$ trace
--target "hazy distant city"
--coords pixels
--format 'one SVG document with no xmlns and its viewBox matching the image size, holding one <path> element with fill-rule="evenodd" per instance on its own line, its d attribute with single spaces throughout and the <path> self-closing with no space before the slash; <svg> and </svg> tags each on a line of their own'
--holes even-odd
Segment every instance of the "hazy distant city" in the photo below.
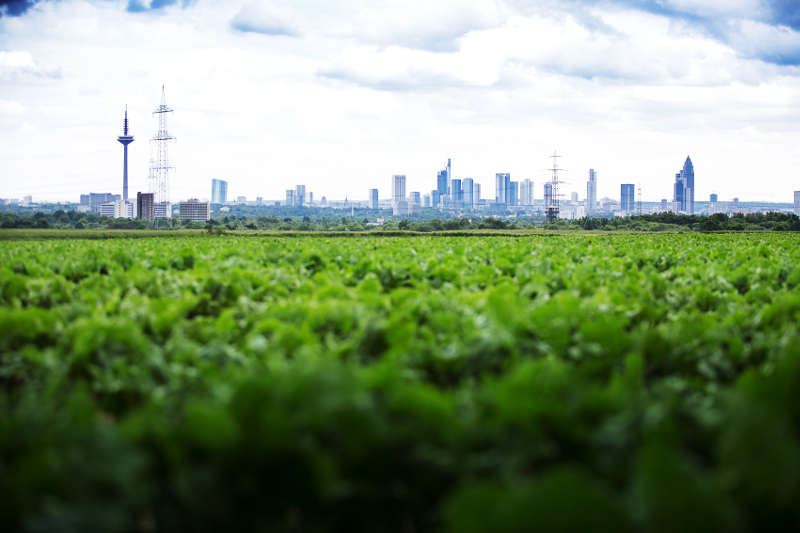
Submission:
<svg viewBox="0 0 800 533">
<path fill-rule="evenodd" d="M 156 121 L 156 132 L 151 141 L 151 155 L 147 191 L 137 191 L 135 198 L 128 191 L 128 148 L 136 140 L 130 133 L 127 107 L 124 114 L 121 135 L 116 138 L 123 148 L 121 181 L 117 182 L 121 193 L 113 192 L 113 183 L 109 182 L 110 192 L 79 192 L 79 202 L 37 203 L 31 195 L 20 199 L 0 199 L 0 206 L 28 210 L 74 210 L 114 218 L 156 220 L 178 216 L 181 221 L 202 222 L 210 220 L 213 214 L 225 214 L 235 206 L 305 209 L 314 208 L 348 210 L 355 216 L 355 210 L 373 212 L 375 225 L 383 222 L 385 216 L 406 217 L 435 213 L 447 218 L 464 216 L 505 218 L 526 217 L 541 218 L 550 222 L 560 219 L 574 220 L 586 217 L 619 217 L 670 212 L 678 214 L 697 215 L 780 212 L 800 214 L 800 191 L 794 191 L 793 203 L 748 202 L 738 198 L 723 199 L 715 192 L 706 200 L 695 199 L 695 172 L 690 155 L 674 175 L 673 196 L 656 201 L 644 201 L 642 186 L 636 183 L 621 183 L 619 198 L 597 198 L 600 170 L 588 169 L 584 188 L 564 194 L 565 187 L 560 179 L 559 154 L 553 152 L 549 178 L 538 183 L 528 178 L 514 180 L 508 172 L 496 172 L 493 191 L 483 191 L 478 178 L 454 175 L 452 159 L 448 159 L 443 169 L 431 174 L 431 189 L 407 192 L 407 175 L 397 174 L 390 177 L 390 195 L 382 195 L 379 182 L 365 196 L 343 194 L 344 198 L 329 199 L 325 196 L 316 197 L 303 183 L 287 188 L 283 199 L 248 198 L 244 196 L 228 196 L 230 180 L 214 178 L 209 179 L 210 197 L 198 194 L 198 198 L 187 198 L 173 204 L 169 195 L 171 176 L 175 167 L 169 156 L 169 146 L 176 139 L 169 133 L 167 118 L 174 110 L 166 103 L 166 90 L 162 87 L 160 104 L 152 111 Z"/>
</svg>

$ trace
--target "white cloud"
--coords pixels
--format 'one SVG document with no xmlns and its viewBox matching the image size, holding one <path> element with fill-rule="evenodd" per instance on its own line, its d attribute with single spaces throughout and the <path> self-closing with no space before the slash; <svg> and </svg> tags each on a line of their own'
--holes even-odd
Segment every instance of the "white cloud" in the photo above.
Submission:
<svg viewBox="0 0 800 533">
<path fill-rule="evenodd" d="M 24 106 L 18 102 L 10 100 L 0 99 L 0 115 L 7 115 L 18 116 L 23 114 L 25 110 Z"/>
<path fill-rule="evenodd" d="M 539 198 L 548 156 L 556 146 L 565 156 L 570 190 L 583 190 L 588 167 L 600 170 L 600 195 L 616 196 L 619 182 L 642 183 L 646 199 L 668 198 L 675 171 L 690 152 L 698 170 L 698 193 L 780 200 L 799 185 L 793 172 L 800 164 L 800 148 L 793 141 L 800 132 L 800 78 L 796 68 L 760 62 L 763 49 L 745 53 L 678 20 L 606 2 L 545 2 L 540 9 L 521 9 L 509 0 L 424 3 L 302 0 L 252 3 L 199 0 L 189 7 L 130 14 L 124 1 L 64 0 L 40 5 L 25 16 L 0 21 L 3 51 L 0 60 L 0 197 L 76 198 L 80 192 L 120 189 L 120 146 L 116 143 L 123 107 L 128 104 L 136 140 L 130 150 L 131 190 L 145 190 L 153 109 L 165 82 L 168 102 L 176 108 L 169 127 L 178 140 L 172 152 L 177 171 L 172 188 L 174 199 L 208 196 L 211 178 L 228 178 L 231 194 L 280 199 L 285 189 L 302 182 L 317 196 L 363 198 L 374 185 L 387 194 L 391 173 L 406 172 L 410 190 L 428 191 L 446 157 L 453 157 L 457 175 L 477 178 L 486 197 L 493 195 L 493 173 L 503 170 L 518 178 L 533 177 Z M 769 49 L 784 47 L 773 27 L 733 26 L 755 44 L 770 40 Z M 236 21 L 254 24 L 251 31 L 236 31 Z"/>
<path fill-rule="evenodd" d="M 454 51 L 458 49 L 458 40 L 466 34 L 499 25 L 503 19 L 497 0 L 440 0 L 433 2 L 422 0 L 343 0 L 335 3 L 318 0 L 256 0 L 248 3 L 238 12 L 232 21 L 232 26 L 236 29 L 273 35 L 312 35 L 354 40 L 363 43 L 384 46 L 396 45 L 414 49 L 437 51 Z"/>
<path fill-rule="evenodd" d="M 43 68 L 35 62 L 31 53 L 27 51 L 0 51 L 0 80 L 7 81 L 28 81 L 49 78 L 56 78 L 60 77 L 60 72 L 56 69 L 49 69 Z"/>
</svg>

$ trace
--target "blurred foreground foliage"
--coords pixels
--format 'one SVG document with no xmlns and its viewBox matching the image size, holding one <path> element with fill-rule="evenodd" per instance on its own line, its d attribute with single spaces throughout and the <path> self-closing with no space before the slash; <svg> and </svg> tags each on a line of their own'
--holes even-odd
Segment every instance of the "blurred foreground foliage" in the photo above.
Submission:
<svg viewBox="0 0 800 533">
<path fill-rule="evenodd" d="M 3 531 L 619 531 L 754 531 L 800 529 L 800 252 L 797 235 L 554 236 L 544 237 L 347 239 L 205 238 L 7 242 L 0 249 L 0 526 Z"/>
</svg>

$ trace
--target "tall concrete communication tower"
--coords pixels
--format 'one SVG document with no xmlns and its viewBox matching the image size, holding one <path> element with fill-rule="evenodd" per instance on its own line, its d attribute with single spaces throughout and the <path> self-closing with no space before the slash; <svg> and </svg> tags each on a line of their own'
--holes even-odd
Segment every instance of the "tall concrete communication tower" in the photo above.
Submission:
<svg viewBox="0 0 800 533">
<path fill-rule="evenodd" d="M 128 145 L 134 142 L 134 137 L 129 134 L 129 124 L 127 112 L 127 106 L 126 106 L 123 124 L 123 134 L 117 138 L 118 142 L 122 144 L 124 153 L 123 168 L 123 176 L 122 199 L 127 202 L 128 198 Z"/>
<path fill-rule="evenodd" d="M 152 113 L 158 117 L 158 129 L 156 135 L 151 139 L 152 153 L 149 178 L 150 190 L 154 195 L 154 214 L 156 218 L 171 218 L 171 208 L 169 204 L 169 175 L 174 168 L 169 161 L 168 152 L 169 144 L 176 139 L 168 133 L 167 124 L 167 114 L 174 111 L 166 103 L 164 86 L 162 85 L 161 103 Z"/>
<path fill-rule="evenodd" d="M 551 174 L 551 182 L 552 192 L 549 204 L 545 206 L 546 210 L 546 219 L 548 223 L 554 222 L 559 219 L 559 200 L 561 196 L 559 189 L 561 183 L 559 173 L 565 171 L 558 166 L 558 159 L 561 157 L 555 152 L 551 157 L 553 160 L 552 168 L 548 169 Z"/>
</svg>

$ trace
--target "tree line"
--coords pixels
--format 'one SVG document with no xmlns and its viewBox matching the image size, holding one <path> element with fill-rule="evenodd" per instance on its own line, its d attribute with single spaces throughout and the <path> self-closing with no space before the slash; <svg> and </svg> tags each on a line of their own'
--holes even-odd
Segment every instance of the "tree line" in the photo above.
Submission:
<svg viewBox="0 0 800 533">
<path fill-rule="evenodd" d="M 377 224 L 376 217 L 360 212 L 355 217 L 312 214 L 289 216 L 268 216 L 216 214 L 208 223 L 181 221 L 176 217 L 158 223 L 161 229 L 207 229 L 211 231 L 222 230 L 319 231 L 411 231 L 422 232 L 494 229 L 498 230 L 535 229 L 578 231 L 584 230 L 657 232 L 662 231 L 800 231 L 800 219 L 797 215 L 785 213 L 763 213 L 745 214 L 681 215 L 668 212 L 664 213 L 612 218 L 585 218 L 547 223 L 529 218 L 463 217 L 423 219 L 411 218 L 389 218 Z M 0 228 L 51 229 L 149 229 L 153 224 L 145 220 L 116 219 L 93 213 L 58 210 L 52 213 L 42 212 L 27 214 L 0 211 Z"/>
</svg>

